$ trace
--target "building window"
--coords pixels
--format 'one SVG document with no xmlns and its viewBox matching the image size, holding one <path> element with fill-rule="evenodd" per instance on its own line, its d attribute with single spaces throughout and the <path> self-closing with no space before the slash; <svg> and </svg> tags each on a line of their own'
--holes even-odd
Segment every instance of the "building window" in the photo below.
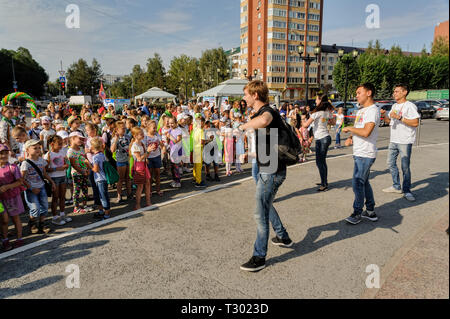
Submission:
<svg viewBox="0 0 450 319">
<path fill-rule="evenodd" d="M 261 12 L 258 13 L 258 17 L 260 20 L 261 16 Z"/>
<path fill-rule="evenodd" d="M 258 31 L 261 30 L 261 24 L 258 24 L 258 28 L 257 26 Z"/>
<path fill-rule="evenodd" d="M 259 34 L 257 37 L 257 41 L 261 41 L 261 36 Z"/>
<path fill-rule="evenodd" d="M 328 78 L 328 80 L 333 80 L 333 76 L 331 75 L 329 75 Z"/>
<path fill-rule="evenodd" d="M 329 61 L 330 63 L 334 63 L 334 58 L 333 57 L 329 57 Z"/>
</svg>

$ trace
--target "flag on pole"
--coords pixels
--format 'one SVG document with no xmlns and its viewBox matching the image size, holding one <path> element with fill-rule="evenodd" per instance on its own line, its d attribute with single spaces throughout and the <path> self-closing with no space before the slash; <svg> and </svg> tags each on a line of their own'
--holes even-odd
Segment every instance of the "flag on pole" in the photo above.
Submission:
<svg viewBox="0 0 450 319">
<path fill-rule="evenodd" d="M 99 95 L 100 99 L 104 100 L 105 98 L 106 100 L 106 95 L 104 89 L 103 84 L 101 81 L 101 86 L 99 91 Z"/>
</svg>

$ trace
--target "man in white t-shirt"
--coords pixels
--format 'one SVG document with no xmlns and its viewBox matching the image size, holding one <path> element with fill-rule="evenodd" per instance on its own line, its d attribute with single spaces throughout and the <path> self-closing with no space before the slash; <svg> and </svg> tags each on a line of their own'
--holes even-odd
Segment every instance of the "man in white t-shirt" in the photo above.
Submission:
<svg viewBox="0 0 450 319">
<path fill-rule="evenodd" d="M 410 190 L 411 184 L 410 159 L 413 145 L 416 138 L 416 130 L 419 125 L 419 120 L 420 116 L 417 110 L 416 105 L 406 100 L 409 90 L 407 85 L 399 84 L 394 89 L 393 95 L 397 103 L 393 105 L 391 110 L 385 118 L 385 122 L 389 124 L 391 133 L 387 163 L 391 173 L 393 181 L 393 186 L 383 189 L 384 192 L 401 194 L 403 192 L 405 198 L 410 201 L 416 200 Z M 399 172 L 396 161 L 399 154 L 401 161 L 401 165 L 403 176 L 403 184 L 401 188 L 400 181 Z"/>
<path fill-rule="evenodd" d="M 370 169 L 375 161 L 377 152 L 377 148 L 376 144 L 378 135 L 378 130 L 380 119 L 380 112 L 378 108 L 374 103 L 375 88 L 373 84 L 367 83 L 359 86 L 357 90 L 357 98 L 358 102 L 361 107 L 357 112 L 354 127 L 344 127 L 343 132 L 349 132 L 352 134 L 346 142 L 346 146 L 353 145 L 354 168 L 352 184 L 355 197 L 353 208 L 353 214 L 345 220 L 349 223 L 355 225 L 361 222 L 362 217 L 376 222 L 378 218 L 374 211 L 375 203 L 372 189 L 369 181 Z M 364 203 L 367 208 L 363 213 Z"/>
</svg>

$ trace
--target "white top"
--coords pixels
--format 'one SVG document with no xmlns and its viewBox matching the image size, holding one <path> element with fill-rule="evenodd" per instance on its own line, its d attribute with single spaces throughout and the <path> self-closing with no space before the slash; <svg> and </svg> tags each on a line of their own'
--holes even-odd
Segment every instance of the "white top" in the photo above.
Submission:
<svg viewBox="0 0 450 319">
<path fill-rule="evenodd" d="M 63 148 L 57 153 L 51 152 L 51 151 L 45 154 L 44 158 L 49 164 L 50 168 L 55 169 L 61 167 L 65 164 L 65 160 L 67 153 L 67 148 Z M 57 171 L 49 172 L 48 175 L 53 178 L 66 176 L 66 171 L 64 170 L 62 171 Z M 50 162 L 49 159 L 49 153 L 50 155 Z"/>
<path fill-rule="evenodd" d="M 311 118 L 315 119 L 314 120 L 313 124 L 314 122 L 313 131 L 314 139 L 318 140 L 326 137 L 329 136 L 327 125 L 329 119 L 332 118 L 332 114 L 328 111 L 320 111 L 312 114 L 311 113 Z"/>
<path fill-rule="evenodd" d="M 342 124 L 344 120 L 344 115 L 342 114 L 336 114 L 336 127 L 340 127 Z"/>
<path fill-rule="evenodd" d="M 409 126 L 400 121 L 396 119 L 391 119 L 390 124 L 390 128 L 391 136 L 390 141 L 391 143 L 406 144 L 414 144 L 416 137 L 416 132 L 417 128 Z M 391 113 L 393 112 L 398 114 L 409 120 L 414 119 L 420 118 L 416 105 L 408 101 L 401 104 L 394 104 L 391 110 L 388 115 L 390 117 Z"/>
<path fill-rule="evenodd" d="M 355 134 L 353 136 L 353 155 L 355 156 L 369 158 L 376 158 L 377 148 L 376 144 L 378 136 L 378 129 L 380 121 L 380 110 L 374 103 L 373 105 L 359 109 L 356 116 L 354 127 L 357 128 L 363 128 L 368 123 L 375 123 L 374 129 L 370 135 L 366 138 L 364 138 Z"/>
<path fill-rule="evenodd" d="M 135 153 L 140 153 L 141 157 L 145 152 L 143 145 L 143 143 L 142 141 L 140 142 L 134 142 L 131 149 L 131 152 L 135 162 L 137 162 L 137 158 L 135 157 Z"/>
</svg>

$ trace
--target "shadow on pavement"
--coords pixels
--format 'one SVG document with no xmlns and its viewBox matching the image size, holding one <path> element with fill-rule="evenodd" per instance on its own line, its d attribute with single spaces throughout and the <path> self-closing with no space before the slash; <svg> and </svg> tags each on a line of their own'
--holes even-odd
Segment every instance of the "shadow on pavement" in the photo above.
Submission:
<svg viewBox="0 0 450 319">
<path fill-rule="evenodd" d="M 403 217 L 400 213 L 400 209 L 408 208 L 421 205 L 428 202 L 444 197 L 448 195 L 448 189 L 449 173 L 447 172 L 432 173 L 433 177 L 416 182 L 411 186 L 416 197 L 416 201 L 410 202 L 402 197 L 378 207 L 374 207 L 379 219 L 376 223 L 366 220 L 357 225 L 351 225 L 345 222 L 344 220 L 310 228 L 308 230 L 306 235 L 303 240 L 293 245 L 288 253 L 272 258 L 267 261 L 267 265 L 272 265 L 305 255 L 335 242 L 355 237 L 369 232 L 377 228 L 386 228 L 398 233 L 394 227 L 401 224 Z M 316 241 L 322 233 L 327 231 L 338 231 L 335 235 Z M 416 191 L 413 189 L 421 185 L 426 186 Z M 351 202 L 348 206 L 351 207 Z"/>
<path fill-rule="evenodd" d="M 4 282 L 8 280 L 21 278 L 38 270 L 44 266 L 53 263 L 62 263 L 89 255 L 91 253 L 90 249 L 106 245 L 110 241 L 106 240 L 101 240 L 89 243 L 84 243 L 66 247 L 62 247 L 66 242 L 72 240 L 74 236 L 81 236 L 81 237 L 105 235 L 121 231 L 127 229 L 124 227 L 117 227 L 105 229 L 98 231 L 89 231 L 64 238 L 55 242 L 50 243 L 44 247 L 42 246 L 34 248 L 31 252 L 27 252 L 26 261 L 21 254 L 12 256 L 2 261 L 2 271 L 0 275 L 0 282 Z M 20 294 L 31 292 L 53 284 L 66 278 L 58 275 L 49 277 L 44 279 L 40 279 L 30 283 L 25 284 L 17 288 L 0 288 L 0 299 L 6 298 Z M 61 273 L 64 273 L 65 269 L 61 269 Z"/>
<path fill-rule="evenodd" d="M 274 203 L 279 202 L 290 199 L 296 197 L 307 195 L 317 194 L 318 192 L 317 190 L 319 186 L 314 186 L 314 187 L 301 190 L 295 192 L 281 197 L 277 198 L 273 201 Z M 329 190 L 343 188 L 348 189 L 352 189 L 352 178 L 349 179 L 343 180 L 342 180 L 330 183 L 329 184 Z M 387 169 L 383 171 L 374 171 L 370 173 L 370 179 L 372 179 L 376 177 L 377 176 L 385 174 L 389 172 L 389 170 Z M 318 171 L 317 174 L 318 176 Z M 319 175 L 318 178 L 319 180 Z"/>
</svg>

